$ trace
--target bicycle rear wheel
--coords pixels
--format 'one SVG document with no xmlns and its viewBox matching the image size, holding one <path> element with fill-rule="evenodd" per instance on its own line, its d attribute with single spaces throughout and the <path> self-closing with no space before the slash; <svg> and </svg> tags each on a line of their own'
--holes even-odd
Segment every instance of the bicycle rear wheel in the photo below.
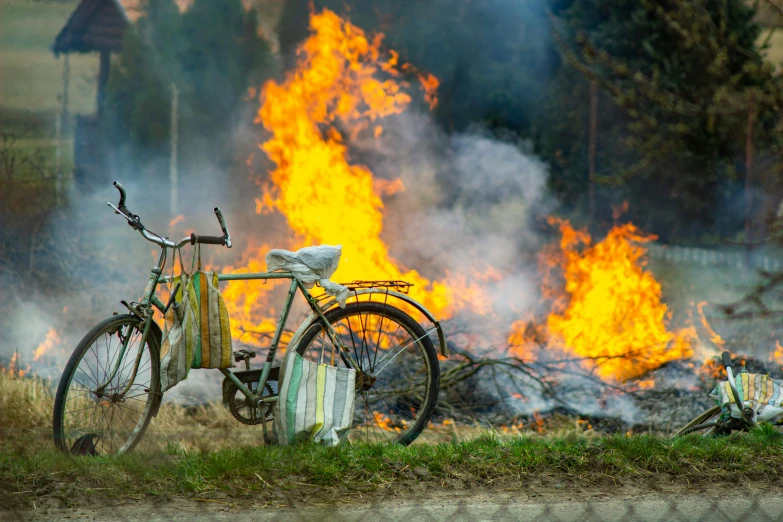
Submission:
<svg viewBox="0 0 783 522">
<path fill-rule="evenodd" d="M 437 355 L 432 342 L 423 328 L 408 314 L 385 303 L 368 301 L 348 304 L 345 308 L 336 308 L 326 312 L 325 317 L 337 334 L 342 345 L 346 346 L 366 377 L 357 372 L 354 424 L 348 439 L 409 445 L 427 425 L 437 401 L 440 375 Z M 347 361 L 337 353 L 335 361 L 331 361 L 333 342 L 320 322 L 313 325 L 306 331 L 297 347 L 298 353 L 309 360 L 318 361 L 322 353 L 325 362 L 347 367 Z"/>
<path fill-rule="evenodd" d="M 159 334 L 155 328 L 151 328 L 144 347 L 140 346 L 142 337 L 141 322 L 134 314 L 114 316 L 101 322 L 86 335 L 75 349 L 63 373 L 56 393 L 53 420 L 54 441 L 57 449 L 76 455 L 107 455 L 124 453 L 133 449 L 142 437 L 151 419 L 159 392 Z M 120 359 L 120 353 L 123 341 L 130 336 L 127 349 Z M 135 377 L 131 374 L 138 355 L 141 357 Z"/>
</svg>

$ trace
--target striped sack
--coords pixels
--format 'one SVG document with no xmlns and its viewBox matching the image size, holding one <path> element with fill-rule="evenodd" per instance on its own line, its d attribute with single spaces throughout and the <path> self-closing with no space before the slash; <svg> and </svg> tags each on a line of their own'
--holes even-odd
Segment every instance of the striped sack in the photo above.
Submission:
<svg viewBox="0 0 783 522">
<path fill-rule="evenodd" d="M 329 446 L 336 446 L 351 427 L 353 418 L 356 370 L 317 363 L 305 359 L 291 348 L 286 354 L 280 372 L 279 397 L 274 409 L 274 431 L 279 445 L 289 445 L 301 441 L 311 440 Z"/>
<path fill-rule="evenodd" d="M 754 412 L 754 422 L 776 422 L 783 418 L 783 381 L 775 380 L 768 375 L 743 372 L 735 376 L 735 385 L 745 407 L 750 407 Z M 734 400 L 728 380 L 720 382 L 710 395 L 721 408 L 724 415 L 741 419 L 741 413 Z"/>
<path fill-rule="evenodd" d="M 225 303 L 218 289 L 218 274 L 214 272 L 209 272 L 198 270 L 188 280 L 188 297 L 190 308 L 196 311 L 196 317 L 198 321 L 198 328 L 193 353 L 191 368 L 230 368 L 234 366 L 229 318 Z"/>
<path fill-rule="evenodd" d="M 190 304 L 189 293 L 191 289 L 189 282 L 190 277 L 186 274 L 176 276 L 172 282 L 172 287 L 181 282 L 174 303 L 165 314 L 164 332 L 160 355 L 161 357 L 160 368 L 161 391 L 165 392 L 179 382 L 186 379 L 192 364 L 194 348 L 198 334 L 198 328 L 197 317 L 194 309 Z"/>
</svg>

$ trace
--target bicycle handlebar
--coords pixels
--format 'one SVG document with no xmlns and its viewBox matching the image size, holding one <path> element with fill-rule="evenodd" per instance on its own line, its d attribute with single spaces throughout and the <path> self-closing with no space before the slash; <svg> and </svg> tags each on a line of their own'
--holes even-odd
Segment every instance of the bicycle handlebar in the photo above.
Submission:
<svg viewBox="0 0 783 522">
<path fill-rule="evenodd" d="M 207 244 L 226 245 L 226 238 L 222 236 L 199 236 L 194 233 L 190 236 L 189 240 L 192 245 L 197 243 L 202 244 Z"/>
<path fill-rule="evenodd" d="M 115 213 L 124 217 L 132 228 L 139 231 L 144 238 L 159 245 L 170 248 L 180 248 L 188 243 L 193 244 L 199 243 L 204 244 L 211 244 L 224 245 L 231 249 L 231 239 L 221 212 L 218 207 L 214 207 L 214 211 L 216 215 L 224 235 L 220 237 L 216 236 L 200 236 L 193 234 L 180 240 L 176 243 L 160 236 L 146 229 L 141 222 L 139 216 L 134 214 L 126 207 L 125 203 L 127 195 L 124 187 L 118 182 L 114 180 L 113 185 L 120 193 L 120 199 L 117 206 L 107 201 L 108 206 L 114 209 Z"/>
<path fill-rule="evenodd" d="M 733 398 L 735 403 L 740 411 L 741 413 L 745 409 L 735 384 L 735 376 L 732 368 L 730 352 L 726 351 L 722 353 L 722 359 L 723 365 L 727 373 L 729 385 L 732 392 Z"/>
<path fill-rule="evenodd" d="M 731 361 L 730 354 L 727 350 L 722 353 L 722 361 L 725 368 L 731 367 L 732 365 Z"/>
</svg>

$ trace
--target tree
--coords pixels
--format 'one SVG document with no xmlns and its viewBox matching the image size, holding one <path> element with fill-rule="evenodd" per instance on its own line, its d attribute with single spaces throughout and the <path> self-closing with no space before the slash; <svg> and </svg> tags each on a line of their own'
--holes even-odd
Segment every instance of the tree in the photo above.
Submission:
<svg viewBox="0 0 783 522">
<path fill-rule="evenodd" d="M 749 99 L 754 99 L 753 112 L 758 115 L 758 123 L 751 130 L 763 130 L 774 109 L 776 82 L 761 56 L 755 42 L 760 30 L 753 20 L 753 10 L 740 0 L 599 1 L 565 0 L 555 14 L 554 25 L 565 60 L 584 75 L 587 81 L 596 81 L 623 112 L 616 121 L 601 118 L 610 135 L 621 136 L 621 150 L 614 149 L 614 159 L 622 158 L 623 168 L 602 169 L 603 184 L 619 186 L 619 193 L 631 200 L 632 217 L 643 226 L 667 238 L 695 236 L 716 223 L 716 214 L 723 202 L 721 191 L 737 184 L 746 150 Z M 768 132 L 757 135 L 757 143 L 771 146 L 778 139 Z M 725 223 L 724 233 L 736 230 L 738 222 Z"/>
<path fill-rule="evenodd" d="M 188 10 L 181 14 L 173 0 L 148 0 L 144 6 L 143 15 L 137 23 L 137 33 L 129 32 L 117 67 L 113 68 L 108 88 L 110 113 L 113 117 L 115 142 L 134 152 L 128 156 L 139 158 L 139 151 L 150 157 L 169 150 L 172 86 L 176 84 L 179 94 L 180 157 L 195 164 L 207 159 L 213 164 L 228 165 L 237 159 L 234 143 L 234 132 L 241 122 L 251 121 L 255 107 L 248 107 L 245 100 L 248 88 L 258 86 L 268 74 L 272 60 L 268 43 L 258 36 L 258 26 L 255 12 L 245 10 L 240 0 L 195 0 Z"/>
</svg>

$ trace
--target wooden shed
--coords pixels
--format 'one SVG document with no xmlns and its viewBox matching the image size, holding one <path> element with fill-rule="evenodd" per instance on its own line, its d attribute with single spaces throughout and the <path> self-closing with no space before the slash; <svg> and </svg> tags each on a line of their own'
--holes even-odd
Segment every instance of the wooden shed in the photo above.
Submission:
<svg viewBox="0 0 783 522">
<path fill-rule="evenodd" d="M 56 37 L 51 49 L 55 55 L 75 53 L 98 53 L 100 62 L 97 82 L 96 105 L 96 114 L 88 116 L 77 116 L 74 129 L 74 177 L 76 182 L 84 188 L 94 182 L 102 181 L 108 174 L 106 170 L 106 158 L 101 127 L 105 103 L 105 90 L 111 64 L 111 53 L 121 51 L 125 33 L 133 24 L 120 0 L 82 0 L 69 18 L 66 24 Z M 63 99 L 68 100 L 68 71 L 64 74 Z"/>
</svg>

